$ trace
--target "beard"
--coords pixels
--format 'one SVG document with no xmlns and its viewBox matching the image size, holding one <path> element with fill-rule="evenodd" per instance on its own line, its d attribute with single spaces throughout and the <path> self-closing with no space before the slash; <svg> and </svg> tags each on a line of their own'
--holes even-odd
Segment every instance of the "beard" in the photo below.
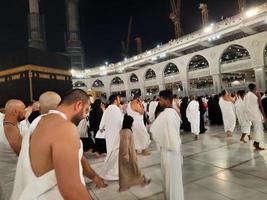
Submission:
<svg viewBox="0 0 267 200">
<path fill-rule="evenodd" d="M 72 123 L 76 125 L 74 126 L 78 126 L 81 120 L 85 118 L 83 116 L 83 112 L 81 109 L 81 111 L 72 117 L 71 120 Z"/>
</svg>

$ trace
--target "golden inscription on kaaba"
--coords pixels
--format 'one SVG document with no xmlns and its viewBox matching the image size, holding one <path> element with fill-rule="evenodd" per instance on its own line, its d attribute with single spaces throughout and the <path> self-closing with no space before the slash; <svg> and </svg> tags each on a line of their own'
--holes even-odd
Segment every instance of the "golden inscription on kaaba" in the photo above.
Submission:
<svg viewBox="0 0 267 200">
<path fill-rule="evenodd" d="M 12 80 L 17 80 L 21 78 L 20 74 L 15 74 L 17 75 L 13 75 L 11 76 Z"/>
<path fill-rule="evenodd" d="M 5 82 L 5 78 L 0 78 L 0 82 Z"/>
<path fill-rule="evenodd" d="M 59 80 L 65 80 L 65 76 L 57 75 L 56 74 L 56 79 Z"/>
<path fill-rule="evenodd" d="M 39 78 L 46 79 L 50 79 L 50 75 L 48 74 L 39 73 Z"/>
</svg>

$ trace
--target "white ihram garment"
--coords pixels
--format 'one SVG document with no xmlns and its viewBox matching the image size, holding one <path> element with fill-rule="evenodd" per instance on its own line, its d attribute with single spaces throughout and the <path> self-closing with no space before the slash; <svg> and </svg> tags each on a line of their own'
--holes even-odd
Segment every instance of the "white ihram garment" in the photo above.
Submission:
<svg viewBox="0 0 267 200">
<path fill-rule="evenodd" d="M 188 105 L 188 106 L 186 110 L 186 116 L 191 125 L 191 132 L 195 135 L 199 135 L 200 131 L 200 118 L 199 103 L 196 101 L 195 100 L 191 101 Z"/>
<path fill-rule="evenodd" d="M 236 118 L 234 104 L 232 102 L 228 101 L 226 101 L 221 97 L 219 101 L 219 106 L 220 106 L 223 118 L 224 128 L 225 132 L 227 132 L 229 131 L 233 133 L 234 130 L 236 125 Z"/>
<path fill-rule="evenodd" d="M 110 105 L 104 112 L 101 121 L 99 129 L 105 129 L 105 134 L 107 151 L 107 155 L 103 165 L 102 171 L 100 172 L 100 176 L 106 180 L 118 180 L 119 178 L 119 170 L 118 165 L 120 138 L 120 130 L 122 129 L 123 115 L 121 111 L 118 106 L 114 105 Z"/>
<path fill-rule="evenodd" d="M 238 97 L 235 103 L 235 105 L 236 115 L 238 120 L 241 127 L 241 131 L 242 133 L 250 135 L 251 131 L 251 127 L 252 123 L 248 120 L 245 114 L 246 110 L 245 109 L 245 104 L 244 100 L 241 99 L 243 98 Z"/>
<path fill-rule="evenodd" d="M 132 128 L 133 136 L 135 147 L 136 150 L 142 150 L 147 149 L 151 141 L 150 142 L 150 137 L 144 124 L 144 122 L 143 115 L 142 115 L 139 113 L 132 110 L 131 105 L 131 101 L 128 105 L 127 110 L 127 114 L 131 116 L 134 120 Z"/>
<path fill-rule="evenodd" d="M 160 147 L 161 157 L 161 169 L 163 176 L 163 185 L 165 200 L 184 200 L 184 194 L 182 176 L 182 157 L 180 149 L 181 148 L 180 131 L 180 118 L 175 110 L 171 108 L 166 108 L 156 119 L 152 125 L 151 130 L 153 138 Z"/>
<path fill-rule="evenodd" d="M 31 162 L 29 153 L 30 147 L 30 137 L 33 132 L 44 115 L 41 115 L 33 121 L 30 127 L 30 131 L 24 136 L 21 150 L 18 162 L 16 174 L 14 187 L 12 195 L 11 200 L 48 200 L 55 199 L 59 200 L 63 199 L 58 187 L 57 182 L 55 171 L 54 169 L 39 177 L 37 177 L 33 171 L 31 166 Z M 82 141 L 79 151 L 79 169 L 81 182 L 85 185 L 82 167 L 81 160 L 83 153 Z M 51 110 L 48 114 L 51 113 L 55 113 L 61 115 L 65 120 L 66 118 L 65 114 L 58 111 Z"/>
<path fill-rule="evenodd" d="M 4 132 L 4 128 L 3 123 L 4 115 L 1 115 L 0 124 L 0 200 L 9 200 L 10 197 L 12 192 L 15 176 L 18 157 L 17 155 L 12 148 L 9 143 Z"/>
<path fill-rule="evenodd" d="M 246 118 L 252 122 L 254 128 L 255 140 L 257 142 L 263 142 L 264 138 L 263 118 L 263 116 L 259 107 L 258 98 L 254 93 L 250 92 L 249 92 L 245 95 L 244 100 L 245 107 L 246 113 L 245 111 L 246 117 Z"/>
</svg>

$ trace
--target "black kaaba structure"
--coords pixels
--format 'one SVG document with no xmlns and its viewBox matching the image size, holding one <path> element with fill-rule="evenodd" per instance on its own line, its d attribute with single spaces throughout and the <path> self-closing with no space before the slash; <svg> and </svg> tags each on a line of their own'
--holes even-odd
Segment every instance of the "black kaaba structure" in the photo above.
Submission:
<svg viewBox="0 0 267 200">
<path fill-rule="evenodd" d="M 12 98 L 20 99 L 27 103 L 38 99 L 41 94 L 46 91 L 54 91 L 61 94 L 72 88 L 72 82 L 71 69 L 83 69 L 84 64 L 83 51 L 82 45 L 80 39 L 78 17 L 78 0 L 27 0 L 23 1 L 9 0 L 0 8 L 0 12 L 5 13 L 7 16 L 0 18 L 2 27 L 1 32 L 7 32 L 0 35 L 6 35 L 6 37 L 0 37 L 0 107 L 4 106 L 5 102 Z M 50 26 L 50 31 L 52 23 L 54 31 L 46 32 L 45 27 Z M 56 27 L 60 27 L 65 30 L 64 34 L 60 35 L 60 30 Z M 57 36 L 55 38 L 51 37 L 52 33 Z M 50 14 L 55 16 L 49 18 Z M 13 18 L 16 13 L 16 19 Z M 61 42 L 62 45 L 56 45 Z M 5 12 L 6 9 L 10 12 Z"/>
</svg>

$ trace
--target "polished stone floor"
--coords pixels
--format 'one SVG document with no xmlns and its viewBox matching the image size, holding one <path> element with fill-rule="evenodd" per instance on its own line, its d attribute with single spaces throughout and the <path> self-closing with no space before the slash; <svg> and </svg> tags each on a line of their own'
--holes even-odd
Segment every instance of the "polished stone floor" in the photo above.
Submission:
<svg viewBox="0 0 267 200">
<path fill-rule="evenodd" d="M 200 136 L 200 140 L 194 141 L 192 134 L 181 134 L 183 144 L 182 149 L 184 158 L 183 169 L 183 177 L 185 197 L 186 200 L 267 200 L 267 151 L 255 152 L 252 146 L 252 142 L 245 144 L 239 142 L 240 135 L 238 129 L 232 139 L 226 139 L 222 127 L 210 127 L 206 134 Z M 161 178 L 159 153 L 156 150 L 155 145 L 151 144 L 152 155 L 147 157 L 138 157 L 140 166 L 147 177 L 152 178 L 152 182 L 149 186 L 142 188 L 138 186 L 131 188 L 128 192 L 118 193 L 118 182 L 109 182 L 109 187 L 102 189 L 97 189 L 90 183 L 87 184 L 94 199 L 107 200 L 135 200 L 139 199 L 146 200 L 163 200 Z M 103 159 L 89 159 L 92 166 L 96 171 L 100 170 L 103 163 Z M 267 136 L 265 141 L 267 144 Z M 266 147 L 265 143 L 263 146 Z"/>
</svg>

